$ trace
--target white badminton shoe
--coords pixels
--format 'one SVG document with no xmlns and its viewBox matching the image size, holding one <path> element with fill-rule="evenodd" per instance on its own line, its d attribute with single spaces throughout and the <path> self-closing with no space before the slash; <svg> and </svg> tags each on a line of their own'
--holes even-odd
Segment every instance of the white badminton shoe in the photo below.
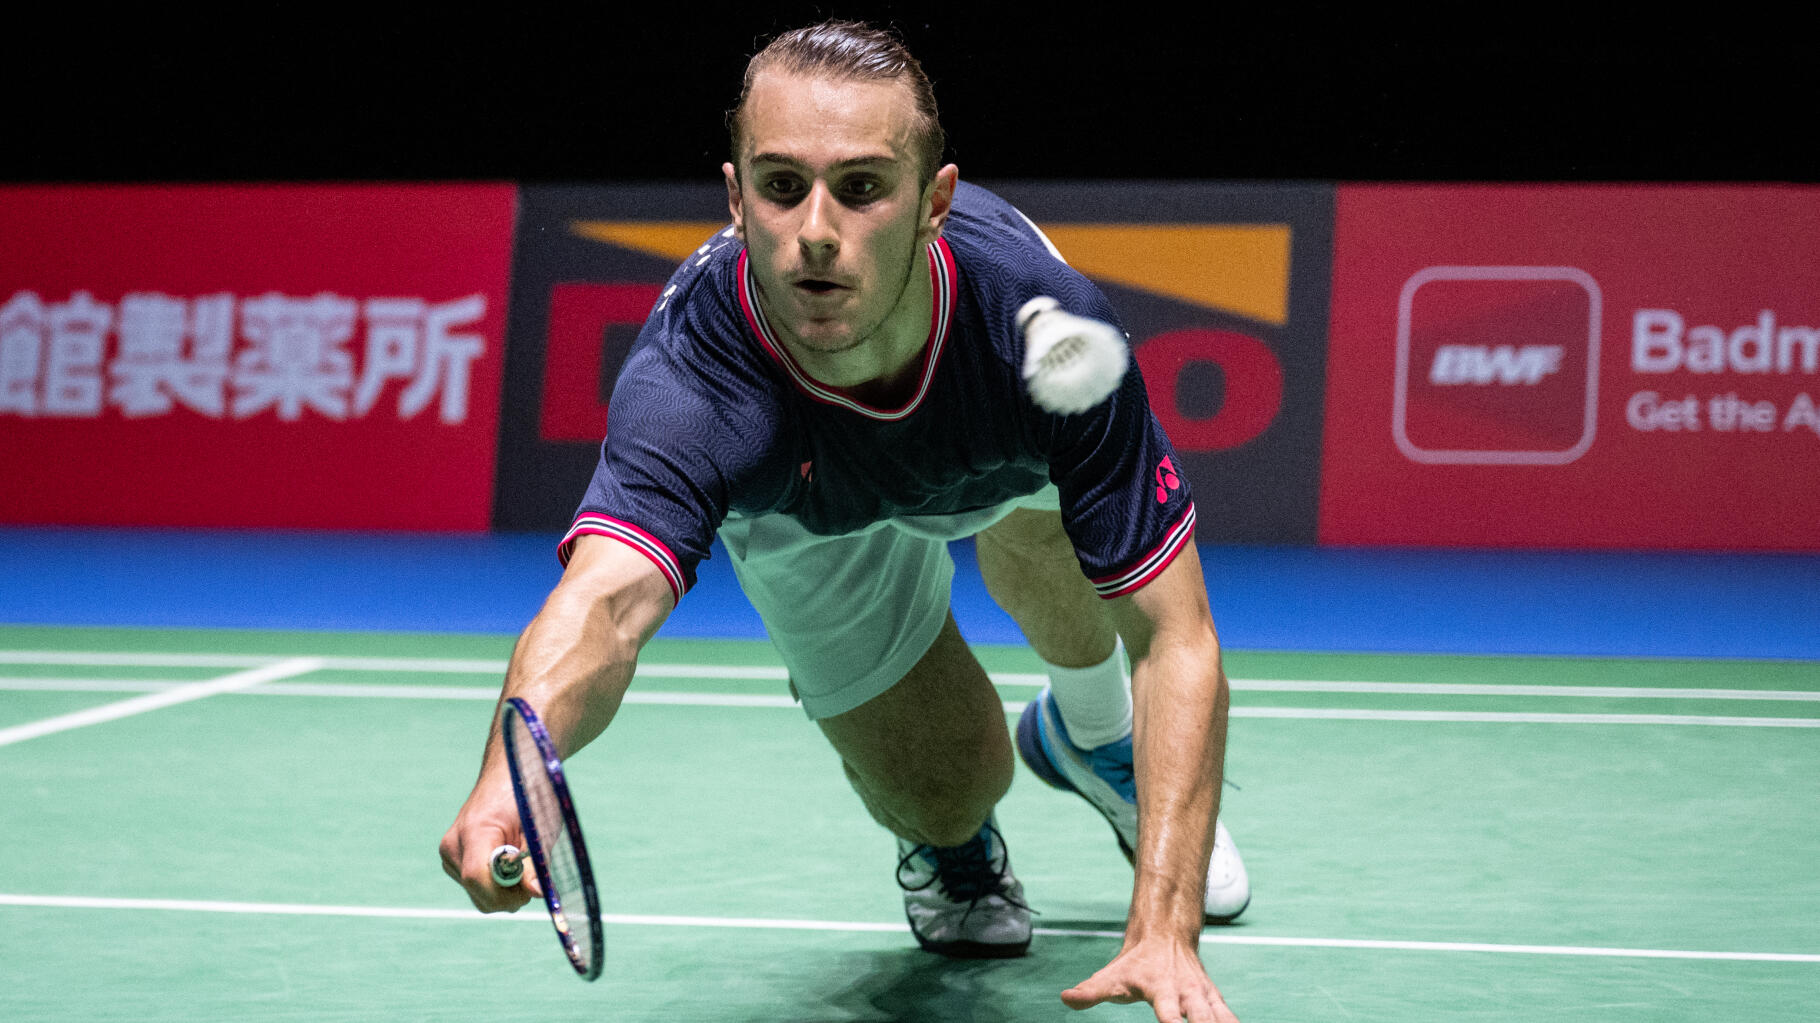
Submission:
<svg viewBox="0 0 1820 1023">
<path fill-rule="evenodd" d="M 1081 795 L 1108 821 L 1128 862 L 1134 859 L 1137 836 L 1136 780 L 1131 736 L 1087 751 L 1073 745 L 1047 687 L 1022 711 L 1017 730 L 1017 748 L 1022 759 L 1038 777 L 1053 787 Z M 1206 922 L 1219 924 L 1232 922 L 1246 909 L 1251 898 L 1247 873 L 1235 844 L 1223 823 L 1216 822 L 1215 842 L 1208 870 L 1204 910 Z"/>
<path fill-rule="evenodd" d="M 972 841 L 957 847 L 918 845 L 898 839 L 899 860 L 896 879 L 904 892 L 905 910 L 913 935 L 923 949 L 954 958 L 1011 958 L 1025 955 L 1031 939 L 1031 913 L 1023 898 L 1023 889 L 1011 870 L 1005 845 L 994 822 L 989 819 Z"/>
</svg>

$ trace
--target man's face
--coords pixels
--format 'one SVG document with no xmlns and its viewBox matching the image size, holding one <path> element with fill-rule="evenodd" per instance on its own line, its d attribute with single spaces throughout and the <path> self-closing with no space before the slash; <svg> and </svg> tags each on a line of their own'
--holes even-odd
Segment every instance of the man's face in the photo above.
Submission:
<svg viewBox="0 0 1820 1023">
<path fill-rule="evenodd" d="M 909 88 L 901 83 L 822 78 L 769 70 L 756 78 L 747 100 L 738 179 L 726 165 L 730 207 L 773 326 L 789 340 L 818 353 L 837 353 L 855 348 L 874 336 L 905 294 L 918 246 L 934 237 L 911 145 L 915 111 Z"/>
</svg>

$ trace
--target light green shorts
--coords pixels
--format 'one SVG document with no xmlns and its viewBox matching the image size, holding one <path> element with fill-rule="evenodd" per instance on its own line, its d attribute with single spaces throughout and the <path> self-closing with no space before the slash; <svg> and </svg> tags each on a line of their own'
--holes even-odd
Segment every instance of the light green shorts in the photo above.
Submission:
<svg viewBox="0 0 1820 1023">
<path fill-rule="evenodd" d="M 761 617 L 790 675 L 793 690 L 811 719 L 831 717 L 860 706 L 901 680 L 932 645 L 948 614 L 954 565 L 946 543 L 976 534 L 1018 508 L 1059 511 L 1059 494 L 1053 484 L 1031 495 L 987 509 L 952 515 L 899 517 L 838 537 L 810 533 L 794 519 L 781 514 L 727 518 L 719 532 L 743 590 Z"/>
</svg>

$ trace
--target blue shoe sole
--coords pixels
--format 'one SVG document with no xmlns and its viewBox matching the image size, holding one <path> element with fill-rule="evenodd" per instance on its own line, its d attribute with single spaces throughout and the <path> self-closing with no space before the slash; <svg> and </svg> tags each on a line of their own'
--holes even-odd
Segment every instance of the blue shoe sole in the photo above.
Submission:
<svg viewBox="0 0 1820 1023">
<path fill-rule="evenodd" d="M 1043 747 L 1040 732 L 1041 700 L 1031 700 L 1020 715 L 1016 733 L 1016 743 L 1020 757 L 1034 774 L 1051 787 L 1068 792 L 1078 791 L 1053 765 Z"/>
<path fill-rule="evenodd" d="M 1020 757 L 1037 777 L 1053 788 L 1079 795 L 1079 790 L 1069 782 L 1053 764 L 1044 749 L 1040 731 L 1041 700 L 1031 700 L 1021 714 L 1016 731 L 1016 743 Z M 1135 851 L 1097 805 L 1083 795 L 1084 799 L 1106 820 L 1125 858 L 1134 865 Z"/>
</svg>

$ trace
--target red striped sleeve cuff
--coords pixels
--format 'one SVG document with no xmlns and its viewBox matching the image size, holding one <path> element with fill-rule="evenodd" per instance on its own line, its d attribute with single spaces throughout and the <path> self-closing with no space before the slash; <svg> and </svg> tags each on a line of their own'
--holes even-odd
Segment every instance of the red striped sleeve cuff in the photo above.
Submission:
<svg viewBox="0 0 1820 1023">
<path fill-rule="evenodd" d="M 605 536 L 627 544 L 651 561 L 659 570 L 672 590 L 674 599 L 678 602 L 687 590 L 686 578 L 678 561 L 666 545 L 650 534 L 629 523 L 594 513 L 587 513 L 578 517 L 560 542 L 558 550 L 559 561 L 566 567 L 572 555 L 576 538 L 584 534 Z"/>
<path fill-rule="evenodd" d="M 1163 571 L 1192 539 L 1196 516 L 1194 506 L 1192 502 L 1159 544 L 1146 553 L 1132 566 L 1119 572 L 1090 580 L 1100 598 L 1109 599 L 1129 594 L 1143 587 Z"/>
</svg>

